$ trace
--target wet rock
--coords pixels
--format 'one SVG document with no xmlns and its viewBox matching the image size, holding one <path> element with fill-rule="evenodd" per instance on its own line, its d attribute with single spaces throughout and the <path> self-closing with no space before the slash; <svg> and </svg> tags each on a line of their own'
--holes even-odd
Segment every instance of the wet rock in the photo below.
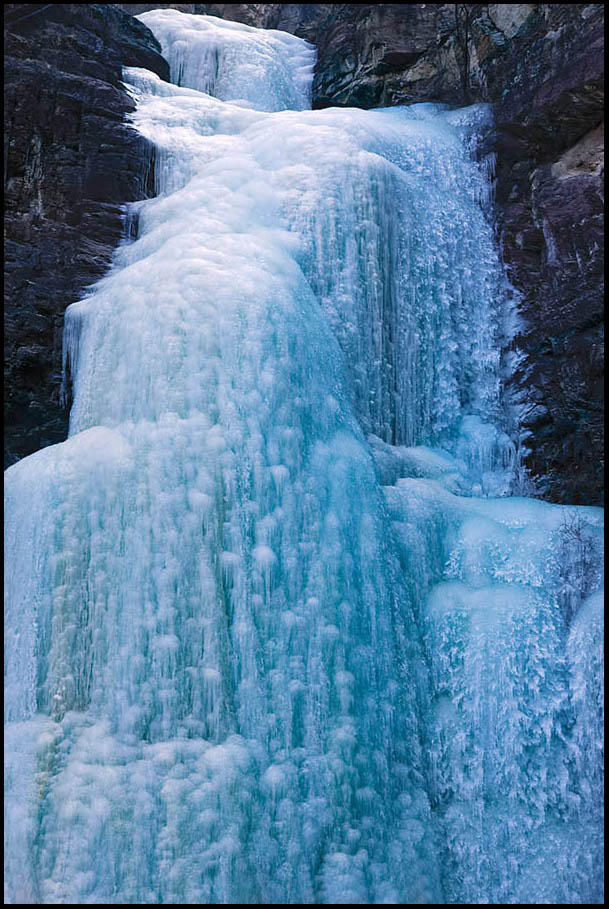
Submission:
<svg viewBox="0 0 609 909">
<path fill-rule="evenodd" d="M 123 122 L 134 103 L 121 84 L 121 65 L 145 66 L 166 78 L 169 70 L 149 29 L 112 5 L 91 4 L 23 5 L 8 5 L 5 33 L 5 467 L 33 451 L 66 438 L 68 412 L 59 401 L 63 316 L 66 307 L 82 296 L 84 289 L 106 271 L 124 228 L 124 202 L 146 197 L 152 149 Z"/>
<path fill-rule="evenodd" d="M 539 492 L 552 501 L 599 505 L 603 498 L 603 388 L 602 384 L 603 294 L 603 13 L 601 5 L 536 5 L 505 51 L 489 60 L 484 72 L 471 78 L 495 105 L 497 137 L 497 231 L 511 279 L 521 295 L 522 332 L 518 343 L 525 357 L 515 378 L 521 398 L 526 402 L 525 427 L 529 433 L 529 469 L 538 478 Z"/>
</svg>

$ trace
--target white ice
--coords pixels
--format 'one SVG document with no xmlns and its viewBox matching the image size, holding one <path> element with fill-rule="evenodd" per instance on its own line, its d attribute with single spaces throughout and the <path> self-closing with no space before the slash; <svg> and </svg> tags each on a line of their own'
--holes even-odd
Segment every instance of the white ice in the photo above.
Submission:
<svg viewBox="0 0 609 909">
<path fill-rule="evenodd" d="M 599 899 L 600 690 L 600 513 L 507 496 L 521 487 L 516 425 L 502 389 L 502 344 L 508 341 L 513 308 L 488 219 L 489 166 L 471 155 L 490 114 L 483 106 L 450 113 L 432 104 L 389 110 L 308 110 L 315 51 L 299 38 L 210 18 L 157 9 L 140 17 L 154 31 L 171 66 L 173 86 L 144 70 L 126 69 L 124 78 L 137 103 L 132 125 L 155 144 L 156 198 L 130 207 L 138 237 L 118 250 L 112 271 L 66 312 L 65 379 L 74 386 L 69 439 L 21 461 L 6 473 L 6 897 L 8 902 L 99 903 L 595 902 Z"/>
</svg>

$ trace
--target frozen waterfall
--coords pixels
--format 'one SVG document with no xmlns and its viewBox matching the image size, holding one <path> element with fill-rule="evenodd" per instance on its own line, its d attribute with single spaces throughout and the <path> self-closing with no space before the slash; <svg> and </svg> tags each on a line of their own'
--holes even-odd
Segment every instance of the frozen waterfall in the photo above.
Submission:
<svg viewBox="0 0 609 909">
<path fill-rule="evenodd" d="M 137 104 L 132 125 L 155 144 L 156 198 L 128 207 L 134 236 L 118 250 L 110 273 L 67 310 L 64 341 L 66 392 L 73 394 L 69 439 L 22 460 L 5 474 L 5 900 L 10 903 L 553 903 L 602 902 L 602 510 L 553 506 L 522 495 L 515 406 L 504 391 L 505 355 L 516 317 L 489 223 L 490 161 L 476 161 L 476 138 L 491 116 L 482 105 L 450 112 L 432 104 L 379 110 L 309 109 L 315 49 L 290 34 L 164 9 L 142 14 L 171 66 L 172 85 L 143 69 L 126 69 L 124 79 Z"/>
</svg>

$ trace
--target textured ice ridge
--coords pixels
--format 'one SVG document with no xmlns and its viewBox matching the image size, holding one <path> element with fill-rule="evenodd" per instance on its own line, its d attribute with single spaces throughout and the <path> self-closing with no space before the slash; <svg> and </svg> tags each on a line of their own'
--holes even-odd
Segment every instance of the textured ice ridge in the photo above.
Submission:
<svg viewBox="0 0 609 909">
<path fill-rule="evenodd" d="M 479 106 L 453 113 L 429 104 L 406 109 L 309 111 L 314 49 L 299 38 L 208 17 L 157 9 L 140 17 L 156 34 L 171 68 L 172 85 L 145 70 L 125 69 L 124 78 L 137 103 L 132 125 L 155 143 L 156 198 L 129 207 L 137 238 L 119 249 L 112 271 L 66 314 L 64 357 L 74 396 L 68 440 L 25 459 L 6 472 L 5 705 L 5 896 L 8 903 L 278 903 L 599 902 L 602 708 L 601 513 L 596 509 L 566 509 L 505 495 L 518 488 L 518 451 L 502 387 L 500 349 L 514 327 L 509 295 L 486 216 L 489 169 L 471 153 L 489 111 Z"/>
</svg>

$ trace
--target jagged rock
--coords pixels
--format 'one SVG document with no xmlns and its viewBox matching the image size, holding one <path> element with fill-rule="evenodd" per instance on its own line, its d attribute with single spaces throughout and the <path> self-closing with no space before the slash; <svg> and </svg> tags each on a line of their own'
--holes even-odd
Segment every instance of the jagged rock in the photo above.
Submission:
<svg viewBox="0 0 609 909">
<path fill-rule="evenodd" d="M 603 502 L 603 388 L 602 384 L 603 290 L 603 13 L 601 5 L 536 5 L 513 40 L 515 47 L 491 58 L 478 82 L 495 104 L 497 135 L 497 206 L 499 238 L 512 281 L 521 293 L 521 312 L 525 323 L 518 343 L 526 356 L 515 379 L 530 407 L 524 425 L 529 431 L 529 468 L 541 479 L 540 492 L 553 501 L 592 504 Z"/>
<path fill-rule="evenodd" d="M 123 232 L 124 202 L 145 197 L 152 149 L 123 120 L 134 104 L 121 84 L 121 65 L 142 65 L 167 78 L 168 69 L 154 37 L 143 25 L 110 4 L 59 4 L 40 10 L 41 5 L 9 5 L 5 25 L 5 466 L 40 448 L 66 438 L 68 412 L 59 402 L 63 316 L 66 307 L 81 296 L 84 289 L 106 270 Z"/>
</svg>

